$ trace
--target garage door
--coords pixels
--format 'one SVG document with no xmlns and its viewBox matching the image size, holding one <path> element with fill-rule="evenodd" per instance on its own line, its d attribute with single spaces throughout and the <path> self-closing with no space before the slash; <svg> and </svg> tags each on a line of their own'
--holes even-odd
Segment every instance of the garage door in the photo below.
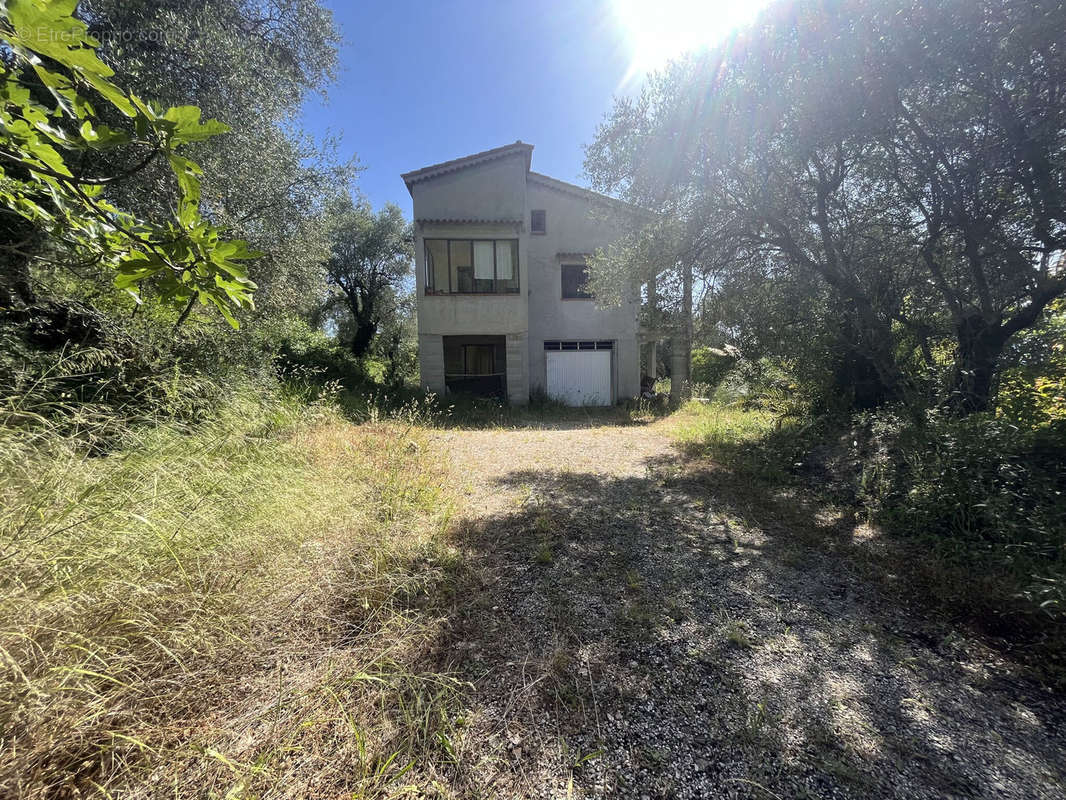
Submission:
<svg viewBox="0 0 1066 800">
<path fill-rule="evenodd" d="M 547 392 L 552 398 L 571 406 L 599 406 L 610 405 L 612 401 L 612 387 L 611 350 L 608 343 L 600 343 L 602 349 L 560 349 L 567 346 L 579 344 L 566 342 L 558 343 L 546 343 L 547 379 Z M 548 349 L 549 345 L 561 346 L 558 350 Z"/>
</svg>

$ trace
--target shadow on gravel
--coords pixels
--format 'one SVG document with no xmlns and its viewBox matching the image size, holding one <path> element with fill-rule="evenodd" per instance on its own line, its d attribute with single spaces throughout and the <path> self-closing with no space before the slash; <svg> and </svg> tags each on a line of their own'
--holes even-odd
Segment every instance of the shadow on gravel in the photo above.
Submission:
<svg viewBox="0 0 1066 800">
<path fill-rule="evenodd" d="M 501 476 L 498 486 L 521 499 L 510 512 L 457 525 L 457 540 L 471 568 L 451 616 L 443 666 L 475 684 L 471 736 L 488 738 L 505 757 L 491 769 L 495 781 L 485 794 L 559 796 L 604 793 L 627 797 L 1061 797 L 1066 710 L 1061 699 L 1013 677 L 1010 666 L 959 634 L 927 626 L 880 598 L 874 588 L 827 547 L 811 547 L 813 541 L 847 544 L 856 533 L 855 521 L 788 497 L 764 497 L 758 504 L 714 468 L 667 458 L 648 462 L 645 477 L 623 478 L 545 471 L 518 471 Z"/>
</svg>

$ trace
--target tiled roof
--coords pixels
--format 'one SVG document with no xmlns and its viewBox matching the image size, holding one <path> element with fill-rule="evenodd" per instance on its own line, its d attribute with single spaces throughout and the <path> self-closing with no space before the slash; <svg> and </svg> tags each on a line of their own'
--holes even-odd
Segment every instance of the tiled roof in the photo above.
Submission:
<svg viewBox="0 0 1066 800">
<path fill-rule="evenodd" d="M 420 224 L 519 224 L 523 224 L 523 220 L 519 219 L 487 219 L 465 218 L 418 218 L 414 221 Z"/>
<path fill-rule="evenodd" d="M 580 197 L 590 201 L 626 210 L 632 213 L 647 217 L 655 217 L 654 213 L 646 209 L 549 176 L 534 172 L 530 170 L 533 146 L 519 140 L 514 143 L 415 170 L 401 175 L 409 191 L 413 184 L 490 161 L 519 154 L 524 155 L 527 176 L 528 180 L 554 190 Z M 512 220 L 418 220 L 428 222 L 509 222 Z"/>
<path fill-rule="evenodd" d="M 412 184 L 424 180 L 478 164 L 516 154 L 524 154 L 526 158 L 526 170 L 529 170 L 533 145 L 524 143 L 519 140 L 512 144 L 487 150 L 471 155 L 418 169 L 401 175 L 409 190 Z"/>
</svg>

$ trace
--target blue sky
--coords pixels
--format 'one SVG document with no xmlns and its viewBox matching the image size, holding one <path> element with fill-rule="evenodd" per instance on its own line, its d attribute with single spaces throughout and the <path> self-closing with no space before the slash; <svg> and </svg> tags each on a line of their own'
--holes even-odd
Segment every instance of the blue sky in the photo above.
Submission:
<svg viewBox="0 0 1066 800">
<path fill-rule="evenodd" d="M 302 122 L 305 130 L 320 138 L 330 133 L 338 138 L 341 157 L 357 156 L 363 168 L 357 185 L 376 207 L 394 201 L 410 216 L 411 202 L 400 173 L 520 140 L 534 144 L 533 170 L 583 185 L 583 145 L 589 143 L 617 95 L 638 93 L 644 75 L 683 51 L 714 43 L 752 17 L 768 0 L 374 0 L 366 2 L 325 1 L 332 9 L 345 41 L 340 53 L 341 72 L 325 103 L 315 97 L 306 103 Z"/>
<path fill-rule="evenodd" d="M 357 3 L 328 0 L 345 39 L 340 55 L 342 70 L 326 104 L 315 98 L 306 103 L 303 126 L 319 138 L 329 132 L 339 137 L 341 156 L 357 155 L 364 168 L 357 185 L 376 207 L 390 200 L 410 214 L 410 200 L 399 173 L 519 140 L 534 144 L 533 169 L 561 179 L 582 182 L 583 145 L 591 140 L 630 66 L 631 54 L 607 0 L 572 0 L 568 2 L 416 2 L 409 0 Z"/>
</svg>

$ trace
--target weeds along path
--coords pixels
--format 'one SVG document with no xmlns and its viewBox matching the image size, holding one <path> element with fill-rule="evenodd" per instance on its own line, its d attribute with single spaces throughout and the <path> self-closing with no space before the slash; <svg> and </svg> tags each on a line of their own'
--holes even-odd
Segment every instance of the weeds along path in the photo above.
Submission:
<svg viewBox="0 0 1066 800">
<path fill-rule="evenodd" d="M 675 423 L 669 419 L 648 425 L 594 425 L 434 432 L 431 443 L 447 454 L 460 495 L 452 530 L 464 564 L 438 656 L 440 670 L 471 683 L 455 787 L 459 796 L 538 797 L 985 797 L 1050 798 L 1063 796 L 1066 711 L 1062 697 L 1030 681 L 1016 666 L 951 627 L 914 618 L 883 597 L 854 569 L 838 545 L 874 534 L 846 516 L 789 494 L 755 490 L 713 463 L 682 459 L 670 445 Z"/>
<path fill-rule="evenodd" d="M 0 798 L 133 797 L 384 797 L 406 782 L 429 786 L 450 768 L 449 733 L 460 715 L 462 687 L 430 664 L 443 617 L 429 597 L 444 597 L 457 562 L 443 535 L 452 503 L 444 468 L 420 428 L 402 424 L 352 426 L 328 410 L 247 397 L 197 430 L 164 426 L 129 431 L 117 449 L 88 458 L 79 441 L 60 432 L 0 428 Z"/>
</svg>

